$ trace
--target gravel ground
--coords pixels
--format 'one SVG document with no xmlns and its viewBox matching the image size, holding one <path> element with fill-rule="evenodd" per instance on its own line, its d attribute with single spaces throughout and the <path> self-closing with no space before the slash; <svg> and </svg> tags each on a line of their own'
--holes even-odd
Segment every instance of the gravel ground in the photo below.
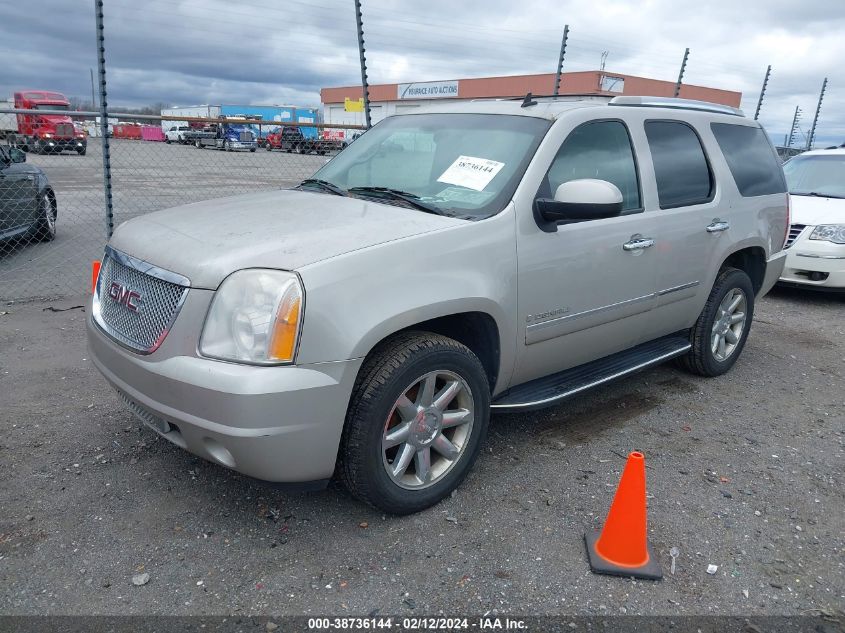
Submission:
<svg viewBox="0 0 845 633">
<path fill-rule="evenodd" d="M 133 420 L 87 359 L 81 310 L 45 311 L 79 305 L 82 300 L 0 306 L 0 614 L 369 614 L 508 613 L 531 614 L 841 614 L 845 601 L 844 440 L 845 297 L 779 290 L 760 302 L 748 346 L 732 373 L 717 379 L 700 379 L 665 365 L 543 412 L 494 416 L 488 443 L 473 472 L 452 498 L 418 515 L 395 519 L 358 504 L 340 489 L 297 495 L 280 493 L 183 452 Z M 593 575 L 587 565 L 583 534 L 601 526 L 628 451 L 642 449 L 647 457 L 650 540 L 664 567 L 664 580 L 652 582 Z M 674 576 L 669 571 L 671 546 L 680 549 Z M 132 578 L 147 573 L 148 583 L 135 587 Z M 705 573 L 709 563 L 719 566 L 715 575 Z"/>
</svg>

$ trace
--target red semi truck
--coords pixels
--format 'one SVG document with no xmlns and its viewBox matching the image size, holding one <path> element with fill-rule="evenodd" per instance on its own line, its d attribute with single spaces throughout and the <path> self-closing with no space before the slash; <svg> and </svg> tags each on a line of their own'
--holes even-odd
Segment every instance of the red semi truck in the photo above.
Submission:
<svg viewBox="0 0 845 633">
<path fill-rule="evenodd" d="M 55 114 L 38 114 L 38 110 L 57 111 L 70 111 L 70 104 L 65 96 L 57 92 L 37 90 L 26 90 L 14 93 L 13 108 L 31 110 L 33 114 L 21 114 L 0 116 L 0 133 L 4 134 L 8 143 L 12 146 L 38 153 L 51 153 L 66 150 L 76 151 L 79 155 L 85 155 L 87 147 L 87 139 L 85 133 L 76 128 L 70 116 Z"/>
</svg>

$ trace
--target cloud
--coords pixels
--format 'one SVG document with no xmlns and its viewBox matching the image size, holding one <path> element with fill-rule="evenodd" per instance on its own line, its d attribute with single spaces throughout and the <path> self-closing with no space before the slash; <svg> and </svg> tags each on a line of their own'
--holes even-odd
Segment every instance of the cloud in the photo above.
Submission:
<svg viewBox="0 0 845 633">
<path fill-rule="evenodd" d="M 743 2 L 684 0 L 595 1 L 537 0 L 533 2 L 428 0 L 422 4 L 397 0 L 362 0 L 370 81 L 397 82 L 554 71 L 564 21 L 571 27 L 564 70 L 596 69 L 603 51 L 608 51 L 607 70 L 670 80 L 675 80 L 685 46 L 692 49 L 684 82 L 743 91 L 743 107 L 753 115 L 766 64 L 774 66 L 760 120 L 777 140 L 787 133 L 796 104 L 803 109 L 802 130 L 809 130 L 823 77 L 831 80 L 816 134 L 820 143 L 845 142 L 845 113 L 839 108 L 845 94 L 845 74 L 840 65 L 845 56 L 845 3 L 826 0 L 750 0 Z M 222 0 L 108 0 L 104 3 L 110 105 L 137 106 L 160 101 L 183 105 L 203 103 L 281 103 L 318 106 L 320 88 L 360 82 L 353 4 L 350 0 L 290 0 L 282 5 L 268 0 L 245 0 L 241 4 Z M 83 98 L 90 93 L 89 68 L 96 68 L 94 17 L 90 3 L 59 0 L 0 3 L 0 22 L 5 26 L 0 48 L 5 70 L 0 77 L 0 97 L 22 87 L 50 88 Z"/>
</svg>

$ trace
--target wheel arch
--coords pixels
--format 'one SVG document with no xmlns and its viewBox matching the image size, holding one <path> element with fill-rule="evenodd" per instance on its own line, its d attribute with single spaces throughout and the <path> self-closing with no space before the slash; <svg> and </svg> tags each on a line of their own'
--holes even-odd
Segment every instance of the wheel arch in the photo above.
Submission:
<svg viewBox="0 0 845 633">
<path fill-rule="evenodd" d="M 398 335 L 411 331 L 431 332 L 451 338 L 466 346 L 478 357 L 486 373 L 492 394 L 502 375 L 502 333 L 498 323 L 489 310 L 475 308 L 458 311 L 447 311 L 438 315 L 424 315 L 415 319 L 408 314 L 400 315 L 381 325 L 361 341 L 354 356 L 368 357 L 383 344 Z"/>
<path fill-rule="evenodd" d="M 720 266 L 720 270 L 730 267 L 739 269 L 745 272 L 751 280 L 755 295 L 759 293 L 764 283 L 767 263 L 765 251 L 761 246 L 747 246 L 733 252 L 727 256 Z"/>
</svg>

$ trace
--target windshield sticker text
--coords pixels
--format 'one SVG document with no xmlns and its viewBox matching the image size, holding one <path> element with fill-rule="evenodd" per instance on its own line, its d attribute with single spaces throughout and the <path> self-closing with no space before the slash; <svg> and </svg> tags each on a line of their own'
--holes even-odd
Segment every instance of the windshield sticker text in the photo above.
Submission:
<svg viewBox="0 0 845 633">
<path fill-rule="evenodd" d="M 460 155 L 436 181 L 461 186 L 481 192 L 501 170 L 505 165 L 505 163 L 486 159 Z"/>
</svg>

